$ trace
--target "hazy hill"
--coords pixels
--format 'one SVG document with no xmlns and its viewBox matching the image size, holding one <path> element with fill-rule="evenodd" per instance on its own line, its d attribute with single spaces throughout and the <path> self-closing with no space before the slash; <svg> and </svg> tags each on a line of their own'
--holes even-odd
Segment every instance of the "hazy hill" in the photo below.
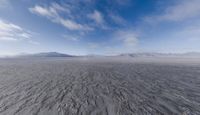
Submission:
<svg viewBox="0 0 200 115">
<path fill-rule="evenodd" d="M 186 53 L 131 53 L 121 54 L 118 56 L 125 57 L 200 57 L 200 53 L 196 52 L 190 52 Z"/>
<path fill-rule="evenodd" d="M 75 56 L 61 53 L 55 52 L 41 52 L 43 53 L 29 54 L 25 54 L 19 55 L 16 57 L 75 57 Z"/>
</svg>

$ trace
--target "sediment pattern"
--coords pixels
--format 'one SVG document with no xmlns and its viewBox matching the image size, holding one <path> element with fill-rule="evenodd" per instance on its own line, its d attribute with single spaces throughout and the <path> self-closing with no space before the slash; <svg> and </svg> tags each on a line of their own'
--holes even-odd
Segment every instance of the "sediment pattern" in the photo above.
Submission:
<svg viewBox="0 0 200 115">
<path fill-rule="evenodd" d="M 130 62 L 92 61 L 87 60 L 83 61 L 71 60 L 10 60 L 0 60 L 0 114 L 3 115 L 135 115 L 200 115 L 200 66 L 190 66 L 167 64 L 134 63 Z"/>
</svg>

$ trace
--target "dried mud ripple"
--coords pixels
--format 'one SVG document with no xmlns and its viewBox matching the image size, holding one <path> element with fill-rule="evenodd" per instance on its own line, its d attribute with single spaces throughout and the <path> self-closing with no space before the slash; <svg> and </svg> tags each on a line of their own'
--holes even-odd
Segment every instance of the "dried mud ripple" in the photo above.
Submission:
<svg viewBox="0 0 200 115">
<path fill-rule="evenodd" d="M 88 61 L 64 60 L 37 60 L 33 61 L 15 60 L 0 60 L 0 115 L 200 115 L 200 66 L 190 66 L 167 64 L 134 63 L 124 62 L 105 62 L 101 61 L 92 62 Z"/>
</svg>

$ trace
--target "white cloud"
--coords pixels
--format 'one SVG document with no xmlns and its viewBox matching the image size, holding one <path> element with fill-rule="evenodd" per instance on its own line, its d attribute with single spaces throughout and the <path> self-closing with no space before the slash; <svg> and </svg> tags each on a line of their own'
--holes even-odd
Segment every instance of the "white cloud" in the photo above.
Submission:
<svg viewBox="0 0 200 115">
<path fill-rule="evenodd" d="M 104 23 L 104 19 L 103 16 L 99 11 L 95 10 L 93 13 L 89 14 L 88 15 L 89 18 L 93 20 L 98 24 L 103 24 Z"/>
<path fill-rule="evenodd" d="M 61 24 L 65 27 L 71 30 L 94 30 L 92 28 L 86 25 L 84 25 L 80 24 L 68 19 L 58 18 L 57 18 L 56 22 L 60 23 Z"/>
<path fill-rule="evenodd" d="M 36 5 L 35 7 L 31 8 L 29 8 L 30 12 L 32 12 L 32 13 L 47 17 L 49 19 L 53 22 L 56 23 L 63 25 L 65 27 L 70 30 L 83 30 L 87 31 L 88 30 L 92 30 L 92 28 L 86 25 L 83 25 L 78 23 L 73 20 L 69 19 L 65 19 L 61 17 L 59 13 L 62 12 L 68 13 L 70 16 L 70 10 L 63 7 L 58 4 L 54 3 L 52 5 L 48 7 L 44 7 Z"/>
<path fill-rule="evenodd" d="M 19 26 L 2 20 L 0 20 L 0 40 L 9 41 L 14 41 L 26 39 L 30 39 L 31 37 L 30 33 L 29 33 L 25 30 L 23 29 Z"/>
<path fill-rule="evenodd" d="M 29 10 L 33 13 L 38 14 L 42 16 L 53 17 L 58 14 L 57 13 L 54 9 L 54 11 L 52 10 L 50 10 L 46 8 L 44 8 L 40 6 L 37 5 L 33 8 L 29 8 Z"/>
<path fill-rule="evenodd" d="M 186 20 L 191 18 L 195 18 L 200 16 L 200 9 L 199 4 L 200 6 L 200 0 L 181 0 L 183 1 L 178 1 L 177 4 L 176 4 L 165 9 L 166 10 L 162 13 L 164 14 L 156 15 L 145 17 L 145 20 L 149 22 L 153 22 L 156 23 L 154 22 L 167 21 L 179 21 Z"/>
<path fill-rule="evenodd" d="M 63 11 L 69 13 L 70 13 L 70 10 L 67 8 L 63 7 L 60 5 L 56 3 L 52 3 L 52 8 L 58 11 Z"/>
<path fill-rule="evenodd" d="M 124 30 L 120 30 L 122 31 L 118 31 L 114 34 L 114 38 L 120 41 L 127 47 L 135 47 L 137 45 L 138 41 L 138 39 L 139 35 L 135 32 L 130 30 L 126 31 Z"/>
</svg>

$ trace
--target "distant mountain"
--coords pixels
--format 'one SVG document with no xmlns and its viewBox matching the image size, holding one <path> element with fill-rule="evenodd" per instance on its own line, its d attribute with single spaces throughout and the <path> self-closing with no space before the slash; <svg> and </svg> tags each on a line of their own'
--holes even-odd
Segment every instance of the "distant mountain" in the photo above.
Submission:
<svg viewBox="0 0 200 115">
<path fill-rule="evenodd" d="M 125 54 L 121 54 L 118 56 L 127 57 L 153 57 L 162 56 L 171 55 L 169 54 L 155 53 L 127 53 Z"/>
<path fill-rule="evenodd" d="M 181 54 L 184 56 L 196 56 L 200 57 L 200 53 L 198 52 L 187 52 L 189 53 L 185 53 Z"/>
<path fill-rule="evenodd" d="M 17 58 L 36 57 L 86 57 L 90 58 L 105 57 L 128 57 L 135 58 L 139 57 L 138 58 L 142 57 L 146 58 L 151 57 L 170 57 L 187 58 L 200 58 L 200 54 L 199 52 L 195 52 L 181 53 L 126 53 L 118 55 L 113 56 L 112 54 L 112 56 L 96 55 L 92 54 L 88 55 L 77 56 L 71 55 L 55 52 L 41 52 L 43 53 L 28 54 L 24 53 L 14 56 L 4 56 L 0 57 L 1 58 L 13 58 L 17 57 Z"/>
<path fill-rule="evenodd" d="M 105 57 L 105 55 L 92 54 L 87 54 L 89 55 L 84 55 L 84 57 Z"/>
<path fill-rule="evenodd" d="M 22 54 L 15 57 L 75 57 L 75 56 L 61 53 L 55 52 L 41 52 L 43 53 L 29 54 Z"/>
<path fill-rule="evenodd" d="M 125 57 L 200 57 L 200 53 L 196 52 L 190 52 L 186 53 L 133 53 L 121 54 L 118 56 Z"/>
</svg>

